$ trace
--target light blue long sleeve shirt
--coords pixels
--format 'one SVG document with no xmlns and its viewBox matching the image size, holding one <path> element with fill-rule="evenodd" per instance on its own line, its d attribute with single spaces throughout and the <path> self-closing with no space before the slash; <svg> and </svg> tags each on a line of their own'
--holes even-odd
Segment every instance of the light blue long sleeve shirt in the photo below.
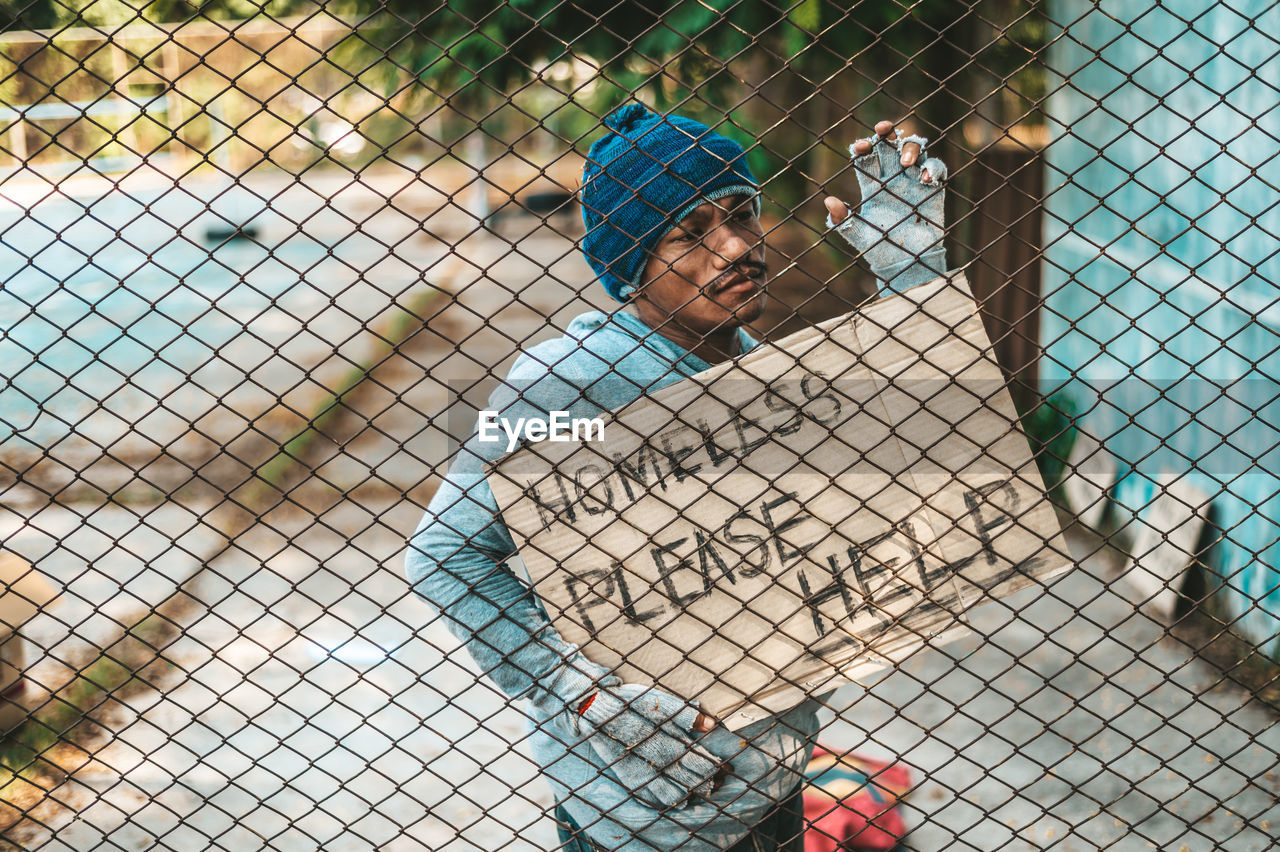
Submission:
<svg viewBox="0 0 1280 852">
<path fill-rule="evenodd" d="M 532 754 L 550 781 L 557 799 L 600 847 L 622 850 L 710 850 L 728 848 L 800 782 L 818 725 L 814 700 L 734 732 L 719 726 L 700 742 L 733 767 L 729 780 L 711 797 L 663 814 L 639 801 L 607 772 L 581 735 L 574 732 L 564 708 L 589 691 L 592 677 L 603 674 L 555 631 L 534 592 L 505 562 L 517 553 L 484 475 L 484 463 L 506 454 L 506 440 L 479 442 L 474 435 L 457 456 L 411 542 L 407 558 L 407 578 L 444 618 L 480 667 L 512 699 L 527 698 Z M 710 365 L 649 328 L 635 315 L 589 312 L 574 319 L 563 337 L 537 344 L 517 359 L 506 380 L 491 396 L 488 407 L 506 417 L 546 417 L 550 411 L 568 411 L 572 417 L 592 417 L 621 406 L 646 393 L 707 369 Z M 743 353 L 757 343 L 739 328 L 739 342 Z"/>
</svg>

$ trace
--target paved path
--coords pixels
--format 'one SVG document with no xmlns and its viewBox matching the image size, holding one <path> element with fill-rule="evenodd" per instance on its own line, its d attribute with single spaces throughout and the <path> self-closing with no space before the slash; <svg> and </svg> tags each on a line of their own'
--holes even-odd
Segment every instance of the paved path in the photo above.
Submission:
<svg viewBox="0 0 1280 852">
<path fill-rule="evenodd" d="M 243 549 L 219 559 L 200 587 L 203 598 L 217 603 L 171 651 L 188 674 L 163 696 L 143 694 L 114 711 L 116 736 L 60 794 L 87 807 L 61 828 L 47 849 L 146 848 L 303 849 L 552 849 L 554 827 L 542 816 L 550 798 L 522 746 L 523 716 L 477 676 L 453 638 L 407 590 L 401 574 L 402 539 L 417 521 L 418 507 L 403 503 L 341 507 L 319 524 L 303 513 L 275 518 L 240 541 Z M 898 671 L 837 693 L 831 705 L 839 710 L 823 738 L 910 762 L 921 782 L 908 803 L 914 849 L 1270 849 L 1280 826 L 1280 733 L 1271 714 L 1233 687 L 1131 608 L 1120 585 L 1106 587 L 1107 567 L 1090 561 L 1039 596 L 1030 591 L 975 611 L 976 636 L 918 654 Z M 54 536 L 124 573 L 144 563 L 51 513 L 37 519 L 47 536 L 28 529 L 12 538 L 19 550 L 36 550 Z M 55 611 L 60 619 L 92 633 L 92 609 L 124 611 L 114 578 L 94 572 L 74 584 L 84 600 L 68 600 Z M 45 615 L 31 627 L 37 641 L 56 643 L 66 628 Z M 118 507 L 94 516 L 104 530 L 132 523 L 127 509 Z M 136 533 L 128 542 L 142 557 L 164 543 L 160 535 Z M 150 518 L 161 529 L 181 519 L 171 511 Z M 82 568 L 62 559 L 68 578 Z"/>
</svg>

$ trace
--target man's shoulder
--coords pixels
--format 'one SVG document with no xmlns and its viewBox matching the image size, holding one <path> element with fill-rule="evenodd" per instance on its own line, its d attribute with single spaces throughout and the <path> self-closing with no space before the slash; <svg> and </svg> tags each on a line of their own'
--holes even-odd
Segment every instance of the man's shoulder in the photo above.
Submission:
<svg viewBox="0 0 1280 852">
<path fill-rule="evenodd" d="M 614 365 L 626 356 L 628 350 L 620 344 L 618 331 L 612 327 L 611 315 L 597 310 L 576 316 L 559 336 L 544 340 L 525 349 L 514 363 L 508 376 L 508 381 L 531 382 L 547 377 L 554 377 L 579 387 L 584 388 L 606 376 Z"/>
</svg>

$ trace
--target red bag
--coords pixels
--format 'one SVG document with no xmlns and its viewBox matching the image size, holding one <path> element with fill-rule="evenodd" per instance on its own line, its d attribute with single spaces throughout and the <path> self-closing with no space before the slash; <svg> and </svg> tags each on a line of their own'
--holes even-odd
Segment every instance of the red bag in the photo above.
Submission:
<svg viewBox="0 0 1280 852">
<path fill-rule="evenodd" d="M 907 766 L 880 762 L 851 753 L 834 753 L 818 745 L 807 767 L 803 798 L 807 828 L 805 835 L 805 852 L 893 850 L 906 834 L 906 825 L 898 802 L 911 788 L 911 777 Z"/>
</svg>

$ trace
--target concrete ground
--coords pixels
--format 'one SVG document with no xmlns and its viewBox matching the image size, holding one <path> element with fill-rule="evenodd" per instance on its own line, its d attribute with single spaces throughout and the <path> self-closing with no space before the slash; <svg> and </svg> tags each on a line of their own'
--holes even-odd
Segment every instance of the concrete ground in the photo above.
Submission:
<svg viewBox="0 0 1280 852">
<path fill-rule="evenodd" d="M 912 849 L 1055 849 L 1268 850 L 1280 839 L 1280 733 L 1274 713 L 1170 636 L 1162 625 L 1135 610 L 1131 601 L 1139 598 L 1103 555 L 1086 559 L 1046 590 L 1030 589 L 972 612 L 973 635 L 941 649 L 919 653 L 897 670 L 839 693 L 827 738 L 912 765 L 920 782 L 907 801 Z"/>
<path fill-rule="evenodd" d="M 526 754 L 523 714 L 477 675 L 464 651 L 403 581 L 402 554 L 448 449 L 447 425 L 437 416 L 450 401 L 451 384 L 507 365 L 519 345 L 546 335 L 546 314 L 559 326 L 603 296 L 586 289 L 590 275 L 566 239 L 544 228 L 512 244 L 484 236 L 462 241 L 445 271 L 454 294 L 378 379 L 385 384 L 361 428 L 329 452 L 322 476 L 247 532 L 200 574 L 196 593 L 206 604 L 167 653 L 177 666 L 160 691 L 142 691 L 103 711 L 112 733 L 88 744 L 80 764 L 8 838 L 24 847 L 46 850 L 144 849 L 523 850 L 556 848 L 548 790 Z M 913 850 L 1271 849 L 1280 834 L 1280 738 L 1274 715 L 1134 609 L 1128 589 L 1101 556 L 1087 559 L 1046 590 L 1031 590 L 973 613 L 974 635 L 940 649 L 922 650 L 897 669 L 836 693 L 822 741 L 908 762 L 918 783 L 906 803 Z M 23 507 L 0 515 L 0 539 L 70 589 L 58 605 L 29 624 L 26 634 L 48 652 L 34 673 L 52 687 L 67 676 L 59 657 L 110 637 L 113 627 L 161 601 L 218 544 L 205 496 L 168 501 Z"/>
<path fill-rule="evenodd" d="M 213 605 L 168 653 L 179 669 L 163 693 L 133 697 L 111 712 L 112 739 L 93 747 L 93 760 L 54 792 L 64 806 L 43 813 L 52 833 L 27 827 L 27 844 L 49 850 L 130 849 L 555 849 L 549 795 L 523 745 L 524 716 L 476 674 L 455 640 L 406 589 L 400 566 L 404 535 L 417 521 L 418 507 L 401 503 L 338 507 L 320 523 L 302 511 L 251 532 L 204 577 L 199 595 Z M 1280 833 L 1280 733 L 1274 715 L 1131 608 L 1122 581 L 1108 586 L 1109 568 L 1096 558 L 1061 578 L 1045 593 L 1030 591 L 974 612 L 975 635 L 940 649 L 922 650 L 899 669 L 836 693 L 822 741 L 909 763 L 918 782 L 906 802 L 913 850 L 1271 849 Z M 77 580 L 81 600 L 68 600 L 30 628 L 34 640 L 54 646 L 71 626 L 82 636 L 133 586 L 116 583 L 169 543 L 160 531 L 129 537 L 134 556 L 61 513 L 49 512 L 13 540 L 31 551 L 55 539 L 116 567 Z M 135 522 L 129 508 L 96 512 L 91 522 L 105 531 Z M 157 530 L 172 529 L 190 518 L 160 507 L 148 515 Z"/>
</svg>

